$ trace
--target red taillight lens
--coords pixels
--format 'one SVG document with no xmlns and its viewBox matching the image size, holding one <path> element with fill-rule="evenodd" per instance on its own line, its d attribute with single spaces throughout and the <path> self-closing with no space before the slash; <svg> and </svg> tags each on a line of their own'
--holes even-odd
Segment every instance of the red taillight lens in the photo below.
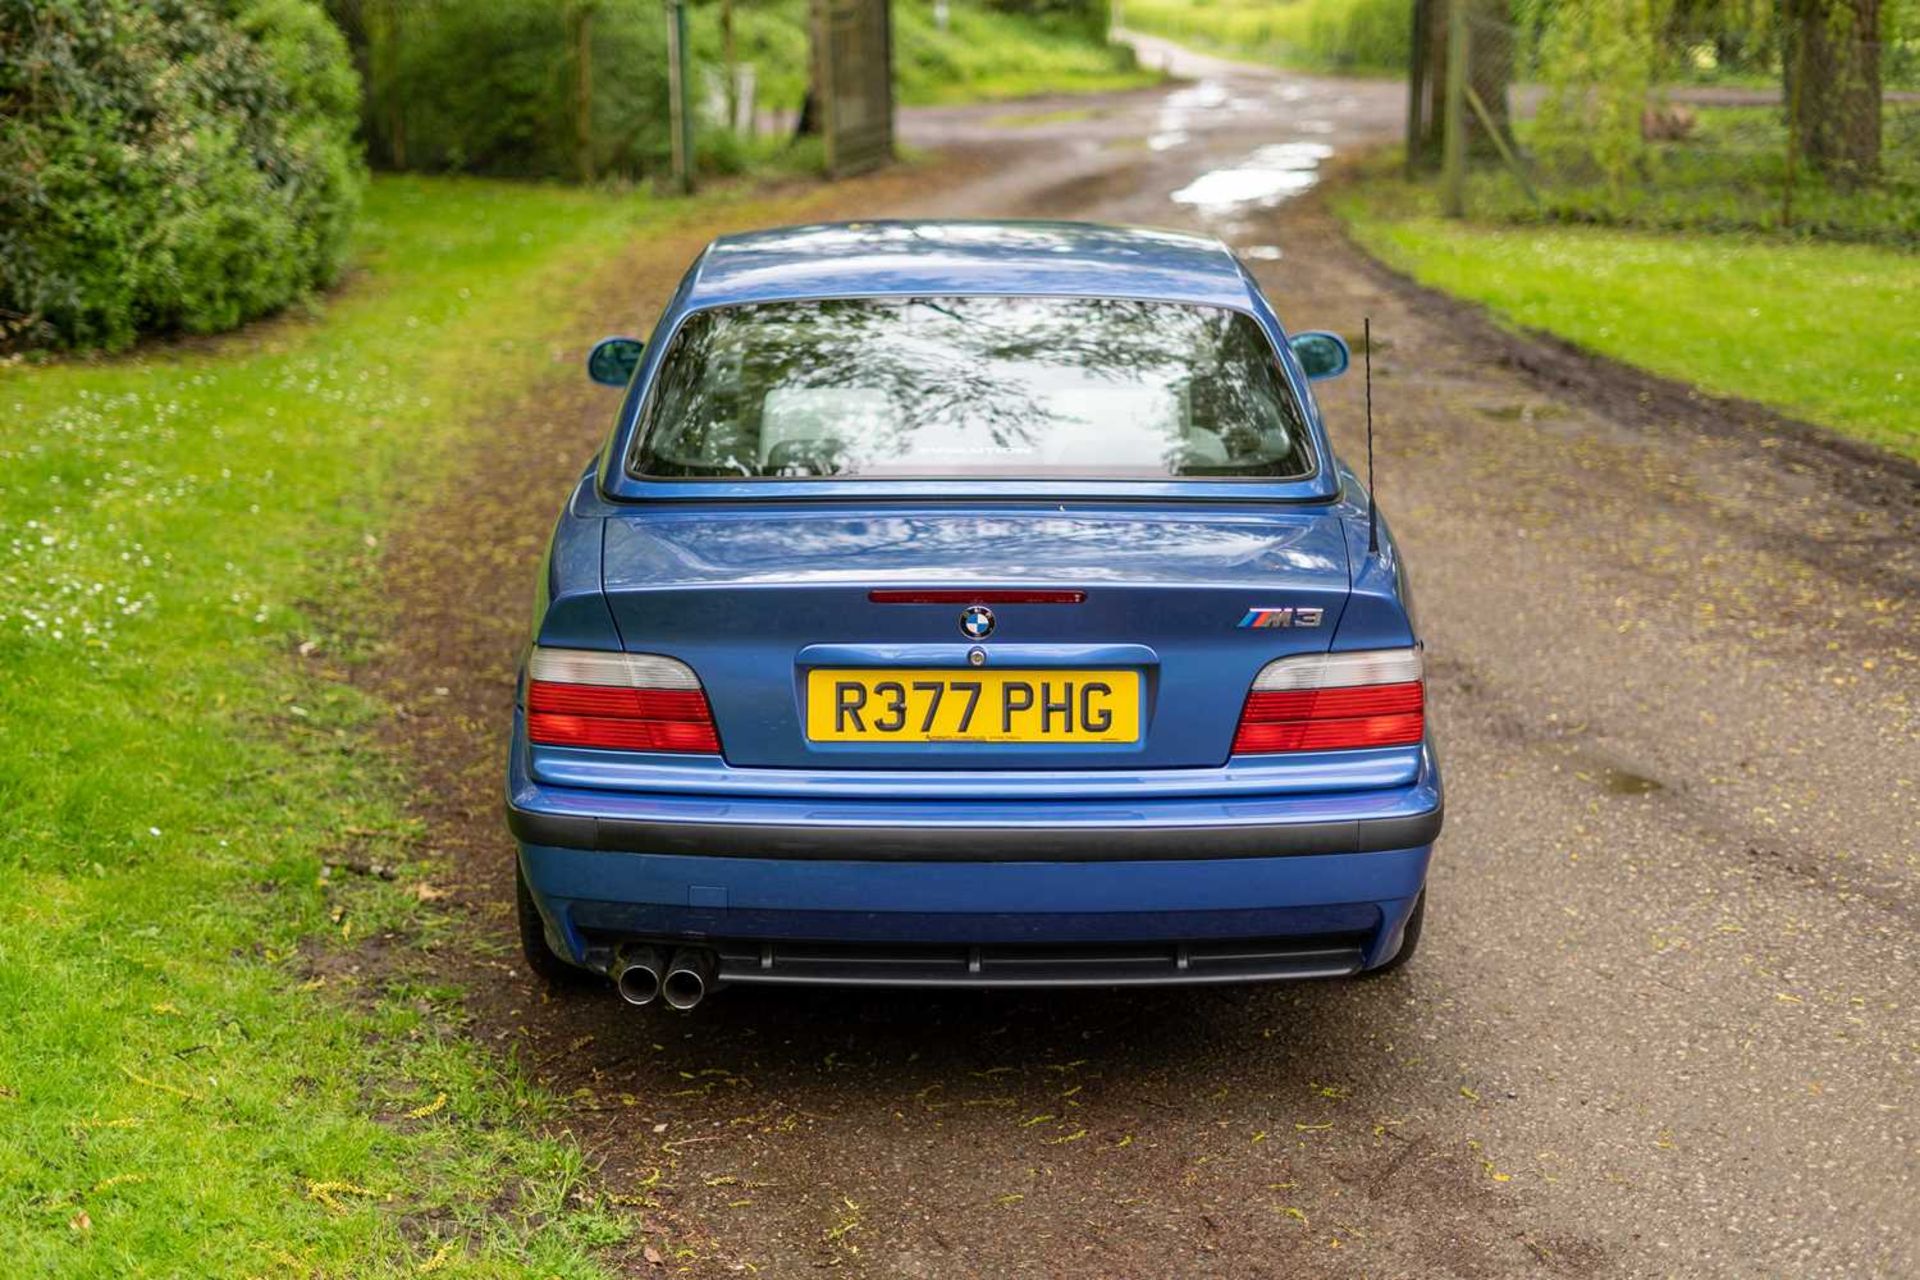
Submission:
<svg viewBox="0 0 1920 1280">
<path fill-rule="evenodd" d="M 993 604 L 1079 604 L 1084 602 L 1087 593 L 1082 590 L 961 590 L 873 589 L 867 594 L 871 604 L 942 604 L 946 605 Z"/>
<path fill-rule="evenodd" d="M 1308 655 L 1274 661 L 1261 671 L 1245 704 L 1232 749 L 1235 754 L 1333 750 L 1418 744 L 1424 735 L 1424 680 L 1420 649 Z"/>
<path fill-rule="evenodd" d="M 695 673 L 682 663 L 658 656 L 537 648 L 530 661 L 527 694 L 528 739 L 535 744 L 620 750 L 717 754 L 719 745 L 709 706 Z"/>
</svg>

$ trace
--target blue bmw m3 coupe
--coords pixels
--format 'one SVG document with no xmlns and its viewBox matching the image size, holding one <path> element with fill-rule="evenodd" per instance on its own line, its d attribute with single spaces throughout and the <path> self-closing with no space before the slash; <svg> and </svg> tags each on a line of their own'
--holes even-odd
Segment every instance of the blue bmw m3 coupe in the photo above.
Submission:
<svg viewBox="0 0 1920 1280">
<path fill-rule="evenodd" d="M 1418 942 L 1443 789 L 1426 725 L 1422 651 L 1398 554 L 1356 473 L 1334 456 L 1309 382 L 1346 369 L 1347 345 L 1332 333 L 1287 333 L 1247 271 L 1219 241 L 1182 234 L 1065 223 L 874 222 L 776 230 L 716 240 L 690 268 L 647 342 L 608 338 L 588 358 L 593 378 L 626 389 L 609 438 L 566 500 L 542 567 L 508 758 L 507 818 L 519 845 L 519 920 L 529 965 L 547 979 L 603 973 L 629 1002 L 688 1008 L 726 984 L 1055 987 L 1267 981 L 1355 974 L 1403 963 Z"/>
</svg>

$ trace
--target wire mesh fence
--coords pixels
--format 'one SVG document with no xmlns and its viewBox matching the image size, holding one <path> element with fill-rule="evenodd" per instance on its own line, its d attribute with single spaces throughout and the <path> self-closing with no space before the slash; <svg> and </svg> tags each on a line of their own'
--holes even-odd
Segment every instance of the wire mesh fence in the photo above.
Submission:
<svg viewBox="0 0 1920 1280">
<path fill-rule="evenodd" d="M 1521 24 L 1501 19 L 1465 0 L 1427 36 L 1432 76 L 1409 121 L 1415 151 L 1443 163 L 1443 199 L 1451 212 L 1499 220 L 1580 222 L 1684 229 L 1788 231 L 1837 239 L 1920 244 L 1920 36 L 1879 29 L 1871 39 L 1842 39 L 1832 20 L 1791 21 L 1791 3 L 1758 24 L 1706 27 L 1679 24 L 1653 6 L 1612 0 L 1557 0 L 1534 7 Z M 1461 73 L 1450 75 L 1449 48 L 1460 53 Z"/>
</svg>

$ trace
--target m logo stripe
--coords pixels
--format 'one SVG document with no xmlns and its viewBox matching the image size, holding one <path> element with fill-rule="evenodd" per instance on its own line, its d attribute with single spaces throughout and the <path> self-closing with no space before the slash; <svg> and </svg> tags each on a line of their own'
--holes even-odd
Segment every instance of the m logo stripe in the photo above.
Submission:
<svg viewBox="0 0 1920 1280">
<path fill-rule="evenodd" d="M 1321 626 L 1325 611 L 1317 607 L 1273 607 L 1269 608 L 1251 608 L 1235 626 L 1244 629 L 1266 629 L 1300 627 L 1310 628 Z"/>
</svg>

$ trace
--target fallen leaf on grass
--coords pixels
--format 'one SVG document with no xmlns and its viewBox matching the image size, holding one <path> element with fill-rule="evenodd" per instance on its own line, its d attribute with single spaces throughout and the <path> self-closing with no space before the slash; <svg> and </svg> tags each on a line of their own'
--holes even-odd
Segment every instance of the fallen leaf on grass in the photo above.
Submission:
<svg viewBox="0 0 1920 1280">
<path fill-rule="evenodd" d="M 137 1172 L 128 1172 L 107 1177 L 96 1183 L 92 1189 L 92 1194 L 97 1194 L 117 1186 L 132 1185 L 150 1181 L 149 1175 Z"/>
<path fill-rule="evenodd" d="M 446 1105 L 448 1100 L 447 1093 L 439 1092 L 430 1102 L 405 1113 L 407 1118 L 416 1120 L 426 1118 L 440 1112 Z"/>
<path fill-rule="evenodd" d="M 334 1212 L 344 1214 L 348 1209 L 335 1198 L 339 1195 L 348 1195 L 372 1198 L 378 1198 L 380 1194 L 370 1189 L 347 1181 L 335 1180 L 310 1180 L 307 1184 L 307 1195 Z"/>
<path fill-rule="evenodd" d="M 647 1196 L 621 1193 L 610 1193 L 605 1197 L 609 1203 L 619 1207 L 634 1208 L 656 1209 L 660 1207 L 658 1202 Z"/>
<path fill-rule="evenodd" d="M 441 1271 L 452 1256 L 457 1246 L 455 1241 L 450 1240 L 443 1243 L 437 1251 L 415 1269 L 415 1275 L 428 1275 Z"/>
<path fill-rule="evenodd" d="M 202 1101 L 201 1096 L 191 1091 L 141 1076 L 123 1065 L 120 1070 L 135 1083 L 193 1101 Z"/>
<path fill-rule="evenodd" d="M 94 1129 L 128 1129 L 138 1127 L 140 1120 L 134 1117 L 122 1117 L 111 1119 L 91 1119 L 75 1121 L 68 1127 L 78 1133 Z"/>
</svg>

